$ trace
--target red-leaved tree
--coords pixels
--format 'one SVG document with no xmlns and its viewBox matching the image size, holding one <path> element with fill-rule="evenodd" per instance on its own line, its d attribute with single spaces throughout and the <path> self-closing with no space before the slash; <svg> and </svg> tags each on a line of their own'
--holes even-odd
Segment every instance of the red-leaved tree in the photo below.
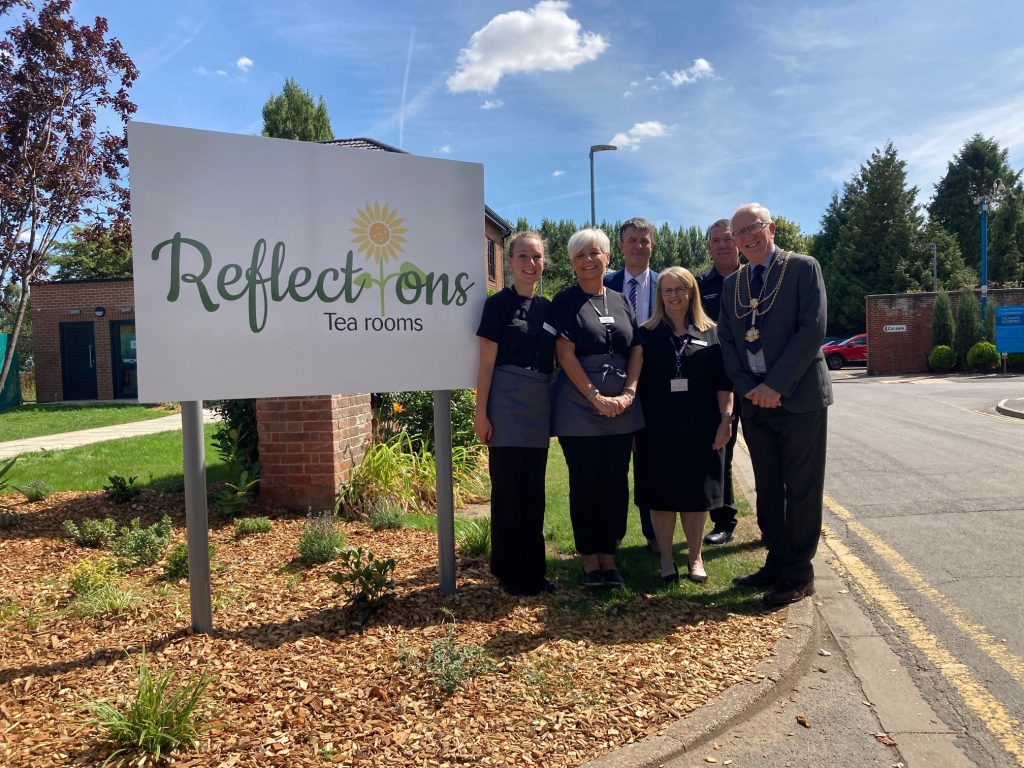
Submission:
<svg viewBox="0 0 1024 768">
<path fill-rule="evenodd" d="M 53 240 L 70 225 L 89 217 L 115 216 L 125 196 L 120 177 L 127 163 L 125 124 L 136 108 L 127 92 L 139 74 L 117 39 L 108 37 L 107 20 L 98 16 L 91 25 L 81 24 L 70 14 L 72 0 L 45 0 L 35 14 L 35 6 L 26 0 L 0 0 L 0 15 L 17 5 L 25 7 L 21 22 L 7 30 L 0 42 L 0 293 L 17 298 L 17 308 L 0 378 L 0 389 L 6 381 L 34 279 L 45 269 Z M 110 126 L 99 124 L 99 114 Z"/>
</svg>

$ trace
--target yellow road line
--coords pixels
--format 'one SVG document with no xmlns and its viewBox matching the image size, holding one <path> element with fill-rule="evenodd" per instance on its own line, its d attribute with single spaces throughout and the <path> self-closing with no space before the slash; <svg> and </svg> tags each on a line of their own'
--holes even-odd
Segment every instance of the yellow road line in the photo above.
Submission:
<svg viewBox="0 0 1024 768">
<path fill-rule="evenodd" d="M 983 627 L 972 620 L 942 593 L 927 582 L 921 573 L 886 542 L 854 517 L 851 513 L 826 494 L 823 499 L 827 507 L 847 525 L 848 529 L 868 544 L 889 566 L 892 570 L 907 580 L 917 592 L 932 601 L 939 609 L 959 630 L 965 634 L 987 655 L 1015 679 L 1017 683 L 1024 686 L 1024 661 L 1012 653 Z"/>
<path fill-rule="evenodd" d="M 827 527 L 823 525 L 823 538 L 836 557 L 841 568 L 846 572 L 862 594 L 883 608 L 891 620 L 902 629 L 909 641 L 921 651 L 958 693 L 968 707 L 981 721 L 986 729 L 994 735 L 1004 749 L 1024 766 L 1024 729 L 1003 706 L 941 642 L 891 589 Z"/>
</svg>

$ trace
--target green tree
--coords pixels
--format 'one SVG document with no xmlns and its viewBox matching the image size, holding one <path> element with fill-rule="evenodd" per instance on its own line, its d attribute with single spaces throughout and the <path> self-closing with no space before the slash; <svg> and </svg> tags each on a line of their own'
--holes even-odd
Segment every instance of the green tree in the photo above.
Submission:
<svg viewBox="0 0 1024 768">
<path fill-rule="evenodd" d="M 876 149 L 854 177 L 845 184 L 842 198 L 834 197 L 822 221 L 823 230 L 816 244 L 817 251 L 829 246 L 832 250 L 824 254 L 825 275 L 829 293 L 829 326 L 836 330 L 853 333 L 865 328 L 865 295 L 900 292 L 921 287 L 912 281 L 902 263 L 914 250 L 922 222 L 916 201 L 917 188 L 906 186 L 906 163 L 899 159 L 891 142 L 882 150 Z"/>
<path fill-rule="evenodd" d="M 990 299 L 986 302 L 986 311 L 984 321 L 984 328 L 985 340 L 991 343 L 995 343 L 995 323 L 996 307 L 995 302 Z"/>
<path fill-rule="evenodd" d="M 980 273 L 980 209 L 974 198 L 990 192 L 996 179 L 1000 179 L 1010 194 L 989 212 L 989 279 L 995 282 L 1009 282 L 1020 279 L 1021 263 L 1019 246 L 1024 242 L 1024 214 L 1021 201 L 1021 171 L 1015 171 L 1009 166 L 1008 150 L 1001 148 L 995 139 L 976 134 L 971 137 L 948 165 L 946 174 L 938 183 L 928 207 L 929 216 L 955 236 L 967 265 Z"/>
<path fill-rule="evenodd" d="M 949 294 L 944 290 L 940 290 L 936 296 L 933 308 L 932 333 L 932 347 L 941 345 L 953 347 L 954 323 Z"/>
<path fill-rule="evenodd" d="M 978 285 L 977 274 L 964 263 L 956 238 L 935 221 L 928 221 L 920 231 L 912 250 L 898 266 L 902 273 L 901 280 L 907 284 L 914 286 L 913 290 L 934 290 L 932 271 L 932 244 L 935 243 L 935 259 L 938 287 L 950 290 L 960 290 Z"/>
<path fill-rule="evenodd" d="M 801 253 L 808 253 L 808 243 L 798 224 L 781 216 L 774 216 L 774 220 L 776 225 L 775 236 L 775 242 L 777 246 L 785 250 Z"/>
<path fill-rule="evenodd" d="M 967 368 L 967 355 L 972 346 L 978 342 L 984 340 L 984 330 L 982 326 L 978 302 L 973 291 L 963 291 L 959 296 L 957 305 L 953 347 L 959 364 L 963 368 Z"/>
<path fill-rule="evenodd" d="M 281 94 L 270 97 L 264 105 L 262 113 L 264 122 L 262 135 L 271 137 L 307 141 L 324 141 L 334 138 L 325 102 L 322 96 L 316 104 L 311 94 L 299 87 L 294 79 L 287 77 Z"/>
<path fill-rule="evenodd" d="M 117 230 L 94 225 L 87 227 L 72 228 L 70 240 L 54 245 L 52 262 L 57 268 L 53 279 L 63 280 L 106 279 L 132 277 L 132 258 L 130 238 L 123 237 Z"/>
</svg>

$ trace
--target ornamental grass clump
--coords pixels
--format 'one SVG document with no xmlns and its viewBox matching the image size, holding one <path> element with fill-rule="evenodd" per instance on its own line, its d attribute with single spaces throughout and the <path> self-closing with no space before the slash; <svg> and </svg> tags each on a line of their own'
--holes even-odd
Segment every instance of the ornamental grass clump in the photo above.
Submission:
<svg viewBox="0 0 1024 768">
<path fill-rule="evenodd" d="M 122 587 L 120 574 L 115 561 L 107 556 L 95 559 L 82 561 L 72 570 L 69 579 L 69 586 L 74 597 L 69 606 L 70 613 L 80 617 L 111 616 L 122 616 L 134 612 L 142 603 L 141 597 L 133 591 Z"/>
<path fill-rule="evenodd" d="M 204 671 L 197 679 L 177 687 L 172 686 L 173 672 L 168 670 L 156 680 L 151 676 L 143 650 L 138 677 L 138 690 L 134 699 L 122 710 L 104 702 L 87 702 L 84 706 L 94 717 L 87 723 L 103 730 L 106 738 L 115 748 L 108 757 L 107 764 L 120 755 L 144 753 L 158 763 L 173 751 L 184 746 L 197 746 L 200 733 L 198 707 L 209 681 Z"/>
<path fill-rule="evenodd" d="M 464 526 L 459 537 L 459 549 L 462 554 L 472 556 L 485 556 L 491 554 L 491 522 L 489 518 L 468 521 Z"/>
<path fill-rule="evenodd" d="M 31 482 L 22 487 L 17 488 L 26 498 L 30 502 L 36 502 L 45 501 L 53 492 L 53 486 L 44 480 L 39 479 Z"/>
<path fill-rule="evenodd" d="M 391 497 L 377 497 L 370 503 L 368 511 L 368 521 L 374 532 L 389 529 L 399 529 L 403 527 L 403 518 L 404 514 L 402 509 Z"/>
<path fill-rule="evenodd" d="M 303 561 L 310 566 L 329 562 L 340 555 L 345 545 L 346 541 L 344 534 L 339 527 L 338 518 L 329 512 L 309 517 L 305 525 L 298 544 L 298 549 Z"/>
</svg>

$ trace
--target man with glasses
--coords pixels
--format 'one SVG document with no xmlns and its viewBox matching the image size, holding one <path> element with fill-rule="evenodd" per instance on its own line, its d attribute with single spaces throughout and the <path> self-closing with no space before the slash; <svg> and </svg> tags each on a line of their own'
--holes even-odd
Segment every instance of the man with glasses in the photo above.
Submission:
<svg viewBox="0 0 1024 768">
<path fill-rule="evenodd" d="M 740 265 L 738 250 L 732 237 L 730 220 L 722 218 L 714 222 L 707 231 L 707 250 L 713 266 L 698 277 L 698 281 L 703 309 L 708 316 L 717 322 L 719 317 L 721 303 L 720 298 L 723 283 L 726 277 L 738 270 Z M 723 485 L 723 502 L 721 507 L 711 510 L 709 514 L 713 529 L 703 538 L 706 545 L 722 545 L 731 540 L 737 523 L 737 509 L 733 492 L 732 461 L 739 428 L 739 408 L 734 406 L 732 435 L 725 447 Z"/>
<path fill-rule="evenodd" d="M 820 265 L 810 256 L 784 251 L 774 245 L 775 224 L 765 206 L 753 202 L 738 208 L 731 218 L 731 233 L 738 249 L 749 263 L 724 280 L 719 319 L 719 335 L 725 368 L 733 382 L 742 413 L 743 429 L 755 476 L 758 520 L 768 552 L 763 568 L 734 580 L 738 585 L 767 589 L 762 601 L 768 606 L 781 606 L 798 601 L 814 592 L 813 558 L 820 538 L 827 430 L 827 406 L 833 402 L 830 375 L 820 349 L 826 326 L 826 296 Z"/>
<path fill-rule="evenodd" d="M 655 305 L 658 273 L 650 269 L 650 260 L 655 244 L 655 226 L 650 222 L 638 216 L 624 222 L 619 228 L 619 249 L 623 256 L 625 267 L 620 270 L 607 272 L 604 277 L 605 286 L 624 295 L 629 301 L 636 317 L 637 326 L 642 325 L 650 316 Z M 658 554 L 656 538 L 649 509 L 639 508 L 642 531 L 647 541 L 648 551 Z"/>
</svg>

